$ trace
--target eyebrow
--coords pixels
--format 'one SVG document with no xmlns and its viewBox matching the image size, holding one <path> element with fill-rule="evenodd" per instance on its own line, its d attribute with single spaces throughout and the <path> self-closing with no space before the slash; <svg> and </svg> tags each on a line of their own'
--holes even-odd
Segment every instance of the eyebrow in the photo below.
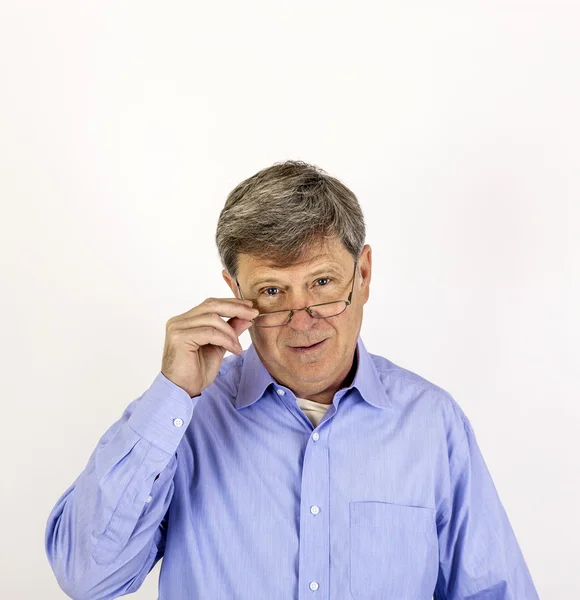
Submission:
<svg viewBox="0 0 580 600">
<path fill-rule="evenodd" d="M 338 276 L 342 276 L 340 272 L 336 267 L 329 265 L 319 268 L 307 275 L 307 278 L 313 277 L 322 274 L 330 274 Z M 254 280 L 252 280 L 249 285 L 249 289 L 253 289 L 258 286 L 264 283 L 275 283 L 277 284 L 284 283 L 283 281 L 274 277 L 265 277 Z"/>
</svg>

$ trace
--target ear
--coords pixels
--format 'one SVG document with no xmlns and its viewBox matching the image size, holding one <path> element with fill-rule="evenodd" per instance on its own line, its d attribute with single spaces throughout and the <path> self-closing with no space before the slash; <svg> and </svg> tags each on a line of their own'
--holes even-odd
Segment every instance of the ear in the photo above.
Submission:
<svg viewBox="0 0 580 600">
<path fill-rule="evenodd" d="M 370 284 L 372 272 L 372 250 L 370 245 L 366 244 L 363 249 L 359 258 L 359 268 L 362 280 L 361 290 L 363 294 L 364 304 L 367 302 L 370 294 Z"/>
<path fill-rule="evenodd" d="M 222 271 L 222 275 L 227 284 L 230 288 L 234 296 L 234 297 L 239 298 L 239 292 L 238 287 L 234 278 L 232 278 L 230 274 L 224 268 Z"/>
</svg>

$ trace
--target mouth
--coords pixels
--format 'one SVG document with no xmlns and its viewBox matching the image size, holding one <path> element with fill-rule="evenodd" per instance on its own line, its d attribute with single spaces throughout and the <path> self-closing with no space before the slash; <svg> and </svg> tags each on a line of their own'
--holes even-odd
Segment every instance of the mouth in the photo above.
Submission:
<svg viewBox="0 0 580 600">
<path fill-rule="evenodd" d="M 289 346 L 290 350 L 300 353 L 304 353 L 313 352 L 323 347 L 327 339 L 325 339 L 317 343 L 307 346 Z"/>
</svg>

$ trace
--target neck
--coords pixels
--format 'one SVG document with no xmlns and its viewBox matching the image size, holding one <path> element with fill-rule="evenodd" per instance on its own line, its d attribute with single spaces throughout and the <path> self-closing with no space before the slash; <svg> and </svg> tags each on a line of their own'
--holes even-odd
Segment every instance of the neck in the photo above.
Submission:
<svg viewBox="0 0 580 600">
<path fill-rule="evenodd" d="M 336 392 L 351 385 L 357 372 L 358 360 L 357 350 L 355 349 L 353 359 L 349 370 L 346 375 L 338 385 L 331 386 L 320 392 L 309 392 L 306 388 L 303 392 L 298 388 L 293 388 L 293 386 L 279 380 L 277 382 L 292 390 L 297 397 L 306 399 L 323 404 L 331 404 Z"/>
</svg>

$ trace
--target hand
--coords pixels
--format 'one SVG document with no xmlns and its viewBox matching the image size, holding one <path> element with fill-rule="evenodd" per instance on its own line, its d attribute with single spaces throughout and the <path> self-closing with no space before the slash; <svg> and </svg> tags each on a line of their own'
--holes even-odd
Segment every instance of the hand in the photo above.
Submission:
<svg viewBox="0 0 580 600">
<path fill-rule="evenodd" d="M 251 320 L 259 314 L 258 310 L 251 307 L 251 301 L 234 298 L 207 298 L 202 303 L 181 315 L 170 318 L 166 325 L 166 334 L 161 371 L 165 377 L 183 389 L 192 397 L 199 396 L 203 390 L 213 382 L 219 371 L 226 350 L 236 354 L 241 354 L 242 350 L 237 337 L 252 325 Z M 220 317 L 231 317 L 226 322 Z"/>
</svg>

